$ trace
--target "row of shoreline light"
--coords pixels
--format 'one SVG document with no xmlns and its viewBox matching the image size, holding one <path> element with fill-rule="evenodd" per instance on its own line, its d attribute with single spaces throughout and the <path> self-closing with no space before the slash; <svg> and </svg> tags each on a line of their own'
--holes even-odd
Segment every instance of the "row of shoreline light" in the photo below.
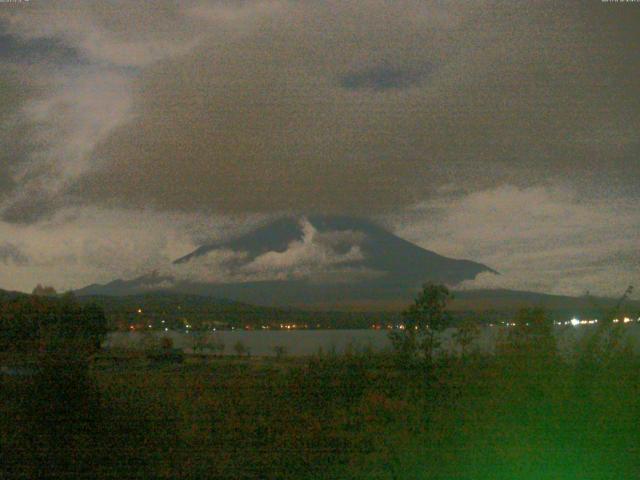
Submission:
<svg viewBox="0 0 640 480">
<path fill-rule="evenodd" d="M 575 317 L 570 320 L 553 322 L 555 326 L 571 326 L 576 327 L 586 325 L 596 325 L 600 321 L 597 319 L 585 319 L 581 320 Z M 283 331 L 300 329 L 305 330 L 309 329 L 308 324 L 279 324 L 279 330 L 285 330 Z M 376 324 L 370 327 L 377 330 L 384 329 L 391 330 L 396 329 L 405 330 L 405 324 L 394 324 L 380 325 Z M 245 326 L 244 328 L 240 327 L 231 326 L 229 330 L 269 330 L 278 328 L 270 325 L 263 325 L 260 327 Z M 612 320 L 612 323 L 617 324 L 621 323 L 625 324 L 634 323 L 640 323 L 640 316 L 635 320 L 629 317 L 625 317 L 621 319 L 616 318 Z M 514 327 L 518 324 L 514 322 L 502 322 L 498 324 L 492 323 L 487 324 L 490 327 Z M 165 320 L 161 320 L 161 330 L 167 332 L 172 329 L 165 326 Z M 185 333 L 189 333 L 192 329 L 191 324 L 185 324 Z M 133 331 L 137 330 L 136 325 L 130 325 L 129 329 Z M 148 324 L 146 328 L 150 329 L 154 328 L 153 324 Z M 215 332 L 219 329 L 213 328 L 212 331 Z M 525 325 L 529 326 L 529 322 Z"/>
</svg>

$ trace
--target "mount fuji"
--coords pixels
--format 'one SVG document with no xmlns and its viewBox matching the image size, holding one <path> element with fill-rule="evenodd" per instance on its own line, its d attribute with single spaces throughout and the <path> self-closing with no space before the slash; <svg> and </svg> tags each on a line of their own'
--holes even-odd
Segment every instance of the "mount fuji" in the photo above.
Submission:
<svg viewBox="0 0 640 480">
<path fill-rule="evenodd" d="M 166 270 L 158 271 L 130 280 L 118 280 L 102 285 L 93 284 L 75 292 L 79 295 L 130 295 L 160 291 L 178 293 L 186 293 L 273 306 L 320 306 L 366 304 L 370 302 L 406 302 L 424 282 L 435 282 L 455 286 L 484 272 L 498 273 L 487 266 L 470 260 L 452 259 L 422 248 L 397 236 L 386 229 L 366 219 L 340 216 L 310 216 L 301 218 L 287 217 L 273 221 L 250 232 L 230 240 L 205 244 L 175 261 Z"/>
</svg>

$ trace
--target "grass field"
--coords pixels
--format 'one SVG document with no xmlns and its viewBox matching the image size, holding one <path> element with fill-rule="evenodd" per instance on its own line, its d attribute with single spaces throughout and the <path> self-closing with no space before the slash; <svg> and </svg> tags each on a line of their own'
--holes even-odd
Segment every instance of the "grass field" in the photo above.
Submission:
<svg viewBox="0 0 640 480">
<path fill-rule="evenodd" d="M 392 356 L 361 354 L 294 359 L 218 358 L 205 363 L 151 364 L 142 357 L 113 362 L 104 359 L 85 370 L 69 366 L 30 378 L 2 377 L 0 426 L 2 472 L 5 477 L 134 478 L 196 478 L 529 479 L 623 479 L 640 478 L 640 359 L 627 353 L 618 353 L 604 362 L 567 362 L 554 356 L 542 358 L 523 355 L 475 356 L 444 359 L 432 366 L 416 365 L 400 368 Z"/>
</svg>

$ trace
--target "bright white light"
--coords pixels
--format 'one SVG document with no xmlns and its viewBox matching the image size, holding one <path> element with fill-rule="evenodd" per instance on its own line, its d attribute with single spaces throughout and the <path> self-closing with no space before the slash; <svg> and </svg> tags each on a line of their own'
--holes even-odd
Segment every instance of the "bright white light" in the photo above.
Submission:
<svg viewBox="0 0 640 480">
<path fill-rule="evenodd" d="M 166 331 L 164 332 L 168 331 L 168 328 L 165 327 L 164 331 Z"/>
<path fill-rule="evenodd" d="M 571 318 L 571 322 L 570 320 L 572 326 L 574 326 L 574 327 L 579 325 L 580 323 L 580 322 L 577 318 L 573 318 L 572 320 Z"/>
</svg>

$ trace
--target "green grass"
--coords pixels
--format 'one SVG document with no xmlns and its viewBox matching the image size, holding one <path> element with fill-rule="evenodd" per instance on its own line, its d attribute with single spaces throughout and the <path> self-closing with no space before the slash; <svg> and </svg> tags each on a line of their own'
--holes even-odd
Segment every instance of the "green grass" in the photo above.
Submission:
<svg viewBox="0 0 640 480">
<path fill-rule="evenodd" d="M 399 369 L 391 357 L 362 354 L 308 359 L 217 359 L 206 364 L 152 365 L 139 357 L 116 365 L 104 360 L 91 368 L 83 388 L 70 387 L 59 398 L 79 397 L 68 409 L 50 413 L 36 399 L 44 394 L 37 382 L 4 378 L 1 391 L 0 442 L 4 474 L 37 478 L 42 471 L 66 470 L 70 478 L 200 478 L 481 479 L 623 479 L 640 477 L 640 401 L 639 358 L 621 353 L 606 363 L 580 367 L 557 358 L 535 359 L 511 355 L 444 360 L 431 368 Z"/>
</svg>

